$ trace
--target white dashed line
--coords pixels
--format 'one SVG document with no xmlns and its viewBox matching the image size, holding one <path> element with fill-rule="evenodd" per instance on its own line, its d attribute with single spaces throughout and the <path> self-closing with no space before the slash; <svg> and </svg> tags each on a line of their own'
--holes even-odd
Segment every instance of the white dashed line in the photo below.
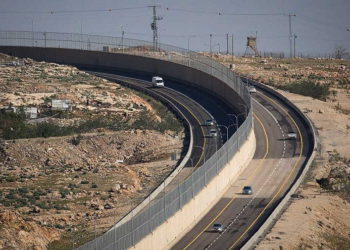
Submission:
<svg viewBox="0 0 350 250">
<path fill-rule="evenodd" d="M 276 165 L 275 166 L 273 170 L 263 184 L 255 194 L 243 208 L 239 213 L 225 228 L 206 248 L 204 249 L 209 249 L 232 225 L 241 215 L 259 194 L 262 190 L 267 184 L 275 173 L 278 168 L 281 164 L 283 157 L 284 159 L 286 149 L 286 145 L 284 132 L 282 128 L 275 117 L 274 117 L 272 113 L 259 103 L 272 117 L 276 122 L 281 132 L 283 141 L 283 151 L 280 159 Z M 256 101 L 258 103 L 255 99 L 252 100 Z"/>
</svg>

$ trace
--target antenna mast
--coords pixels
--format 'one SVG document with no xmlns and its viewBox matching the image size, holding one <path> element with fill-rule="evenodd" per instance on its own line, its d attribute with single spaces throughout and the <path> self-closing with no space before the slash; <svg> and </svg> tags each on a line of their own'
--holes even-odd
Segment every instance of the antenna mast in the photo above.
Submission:
<svg viewBox="0 0 350 250">
<path fill-rule="evenodd" d="M 161 6 L 157 5 L 154 5 L 152 6 L 148 6 L 153 8 L 153 22 L 151 24 L 151 28 L 153 31 L 153 47 L 154 51 L 157 51 L 158 49 L 158 30 L 157 21 L 164 19 L 160 16 L 157 16 L 156 12 L 156 8 Z"/>
</svg>

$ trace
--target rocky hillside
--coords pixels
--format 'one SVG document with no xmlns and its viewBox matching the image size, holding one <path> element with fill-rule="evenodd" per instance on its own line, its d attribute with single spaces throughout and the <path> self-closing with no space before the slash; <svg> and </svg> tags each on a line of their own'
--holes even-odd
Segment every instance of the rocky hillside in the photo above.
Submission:
<svg viewBox="0 0 350 250">
<path fill-rule="evenodd" d="M 92 76 L 73 67 L 24 59 L 20 60 L 16 58 L 0 55 L 0 218 L 0 249 L 71 249 L 104 232 L 147 196 L 177 165 L 182 156 L 184 135 L 182 125 L 167 108 L 154 99 L 100 78 Z M 54 106 L 57 102 L 68 106 Z"/>
</svg>

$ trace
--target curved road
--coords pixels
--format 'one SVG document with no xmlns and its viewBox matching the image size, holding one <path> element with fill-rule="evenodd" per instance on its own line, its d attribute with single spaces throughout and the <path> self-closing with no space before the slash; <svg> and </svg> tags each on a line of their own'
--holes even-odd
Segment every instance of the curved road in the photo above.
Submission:
<svg viewBox="0 0 350 250">
<path fill-rule="evenodd" d="M 253 95 L 254 127 L 257 143 L 257 147 L 253 160 L 240 176 L 231 186 L 215 206 L 188 232 L 174 245 L 172 249 L 239 249 L 258 228 L 272 210 L 274 206 L 284 194 L 297 175 L 309 151 L 309 146 L 305 129 L 295 114 L 291 112 L 282 104 L 264 92 L 259 91 Z M 194 150 L 199 150 L 190 157 L 200 158 L 195 164 L 189 163 L 186 167 L 174 183 L 178 183 L 193 171 L 192 166 L 199 166 L 205 153 L 206 159 L 215 152 L 215 148 L 220 146 L 221 140 L 214 142 L 203 136 L 207 134 L 208 128 L 202 126 L 203 122 L 212 116 L 205 110 L 209 110 L 219 123 L 224 124 L 220 127 L 225 140 L 226 132 L 225 126 L 232 125 L 233 121 L 229 114 L 231 110 L 217 100 L 206 98 L 204 94 L 174 82 L 166 81 L 166 85 L 184 93 L 180 94 L 172 89 L 164 88 L 152 89 L 165 97 L 179 103 L 189 111 L 197 122 L 191 122 L 195 133 L 201 132 L 202 136 L 197 135 Z M 251 185 L 254 191 L 253 195 L 242 195 L 241 190 L 244 185 Z M 219 233 L 213 231 L 211 226 L 215 223 L 221 223 L 224 227 L 223 232 Z M 97 75 L 113 80 L 121 80 L 120 76 L 102 74 Z M 294 132 L 298 135 L 296 140 L 287 138 L 288 132 Z M 145 81 L 132 79 L 134 83 L 146 85 L 151 83 Z M 194 100 L 198 101 L 204 108 L 198 109 L 199 105 Z M 229 134 L 234 133 L 234 126 L 229 130 Z M 204 154 L 200 152 L 201 147 L 205 148 Z"/>
<path fill-rule="evenodd" d="M 243 244 L 259 227 L 276 203 L 281 198 L 295 178 L 304 161 L 309 149 L 309 145 L 306 136 L 305 130 L 297 117 L 280 103 L 265 93 L 259 91 L 254 96 L 253 106 L 254 114 L 254 126 L 257 143 L 256 151 L 253 159 L 249 165 L 235 182 L 231 186 L 215 206 L 185 235 L 174 245 L 172 249 L 239 249 Z M 250 185 L 253 189 L 253 195 L 242 195 L 241 190 L 244 185 Z M 221 223 L 224 228 L 223 232 L 219 233 L 213 231 L 211 226 L 215 223 Z M 287 138 L 287 132 L 294 132 L 298 135 L 296 140 Z"/>
</svg>

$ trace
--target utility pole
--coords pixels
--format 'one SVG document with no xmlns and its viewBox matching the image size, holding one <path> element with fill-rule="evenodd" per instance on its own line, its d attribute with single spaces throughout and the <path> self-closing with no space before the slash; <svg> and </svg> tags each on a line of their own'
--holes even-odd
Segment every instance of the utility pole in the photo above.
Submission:
<svg viewBox="0 0 350 250">
<path fill-rule="evenodd" d="M 292 32 L 292 27 L 291 18 L 297 16 L 294 14 L 288 14 L 289 20 L 289 34 L 290 50 L 290 57 L 291 59 L 293 55 L 292 40 L 293 39 Z"/>
<path fill-rule="evenodd" d="M 32 18 L 32 47 L 34 47 L 34 18 Z"/>
<path fill-rule="evenodd" d="M 153 8 L 153 22 L 151 24 L 151 28 L 153 31 L 153 47 L 154 51 L 157 51 L 158 49 L 158 30 L 157 21 L 162 20 L 163 18 L 159 16 L 157 16 L 156 12 L 156 8 L 161 6 L 157 5 L 154 5 L 152 6 L 148 6 Z"/>
<path fill-rule="evenodd" d="M 293 58 L 297 57 L 296 56 L 296 41 L 297 35 L 294 34 L 293 39 L 294 37 L 294 53 Z"/>
<path fill-rule="evenodd" d="M 210 56 L 212 56 L 212 34 L 210 34 Z"/>
<path fill-rule="evenodd" d="M 124 42 L 123 44 L 124 40 L 124 36 L 125 32 L 123 28 L 123 26 L 121 26 L 122 33 L 122 37 L 121 42 L 122 51 L 124 54 Z"/>
<path fill-rule="evenodd" d="M 234 36 L 232 33 L 232 40 L 231 49 L 232 59 L 232 63 L 233 61 L 233 57 L 234 53 L 233 50 L 234 40 Z"/>
<path fill-rule="evenodd" d="M 229 35 L 227 32 L 226 36 L 227 44 L 227 51 L 226 53 L 228 56 L 229 52 Z"/>
</svg>

